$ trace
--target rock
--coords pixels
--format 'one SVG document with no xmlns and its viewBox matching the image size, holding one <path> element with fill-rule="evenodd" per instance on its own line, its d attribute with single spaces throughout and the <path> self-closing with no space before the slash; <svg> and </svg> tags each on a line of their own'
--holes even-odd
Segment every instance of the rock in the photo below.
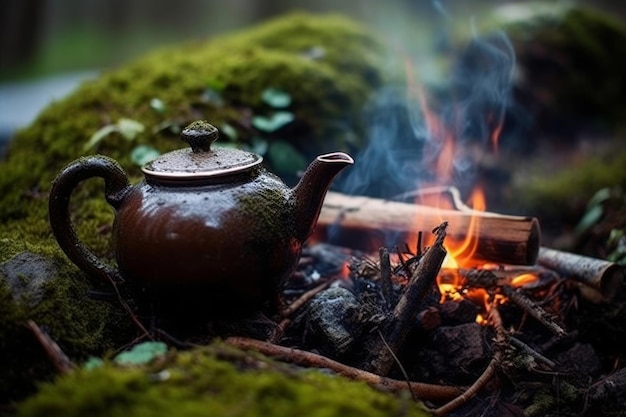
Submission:
<svg viewBox="0 0 626 417">
<path fill-rule="evenodd" d="M 33 308 L 42 302 L 45 295 L 44 285 L 51 277 L 55 276 L 58 269 L 51 260 L 37 254 L 30 252 L 22 252 L 0 265 L 0 276 L 4 277 L 5 281 L 8 285 L 14 301 L 23 301 L 27 303 L 28 307 Z"/>
<path fill-rule="evenodd" d="M 117 305 L 89 299 L 87 292 L 86 279 L 78 274 L 68 263 L 30 251 L 25 251 L 17 254 L 0 265 L 0 349 L 3 353 L 0 357 L 0 404 L 17 401 L 33 393 L 40 382 L 52 379 L 56 373 L 44 351 L 25 325 L 27 320 L 32 320 L 48 334 L 72 360 L 82 360 L 90 355 L 103 355 L 107 350 L 117 346 L 133 334 L 128 320 L 123 320 L 124 314 Z"/>
</svg>

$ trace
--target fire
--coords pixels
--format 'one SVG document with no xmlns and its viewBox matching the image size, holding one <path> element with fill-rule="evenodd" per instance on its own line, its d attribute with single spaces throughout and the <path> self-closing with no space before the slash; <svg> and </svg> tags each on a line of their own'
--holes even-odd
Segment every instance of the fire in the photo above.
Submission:
<svg viewBox="0 0 626 417">
<path fill-rule="evenodd" d="M 444 210 L 463 210 L 471 213 L 469 224 L 464 231 L 451 231 L 444 244 L 448 253 L 443 263 L 437 282 L 441 295 L 441 301 L 450 300 L 470 299 L 488 311 L 492 295 L 482 288 L 468 289 L 464 279 L 459 272 L 463 268 L 475 268 L 494 269 L 500 267 L 478 259 L 476 255 L 479 242 L 481 213 L 486 211 L 485 191 L 480 187 L 475 187 L 466 205 L 460 208 L 456 202 L 451 203 L 449 199 L 444 199 L 442 194 L 421 195 L 414 202 Z M 426 186 L 451 186 L 455 177 L 455 164 L 459 157 L 468 157 L 467 150 L 458 144 L 464 125 L 468 121 L 462 119 L 468 115 L 462 106 L 454 104 L 446 118 L 440 116 L 433 111 L 425 90 L 421 84 L 411 63 L 407 60 L 405 65 L 408 101 L 420 105 L 414 115 L 421 114 L 427 137 L 422 163 L 433 175 L 436 180 Z M 483 139 L 489 143 L 493 152 L 498 153 L 498 144 L 503 125 L 504 113 L 503 108 L 499 111 L 489 108 L 483 116 L 483 125 L 489 129 Z M 520 274 L 509 285 L 523 285 L 536 279 L 533 274 Z M 452 236 L 462 234 L 466 237 L 454 240 Z M 500 301 L 504 301 L 504 297 L 496 294 Z M 419 119 L 415 116 L 413 122 Z M 442 217 L 442 222 L 447 220 Z"/>
<path fill-rule="evenodd" d="M 523 286 L 537 281 L 538 277 L 534 274 L 530 273 L 526 273 L 517 276 L 511 281 L 511 285 L 514 286 Z"/>
<path fill-rule="evenodd" d="M 471 265 L 476 251 L 478 241 L 476 238 L 479 232 L 480 224 L 480 217 L 475 215 L 471 217 L 469 229 L 464 240 L 460 242 L 451 241 L 445 246 L 448 252 L 448 256 L 456 267 L 466 267 Z M 482 188 L 476 188 L 470 198 L 470 207 L 477 213 L 486 211 L 486 200 Z"/>
</svg>

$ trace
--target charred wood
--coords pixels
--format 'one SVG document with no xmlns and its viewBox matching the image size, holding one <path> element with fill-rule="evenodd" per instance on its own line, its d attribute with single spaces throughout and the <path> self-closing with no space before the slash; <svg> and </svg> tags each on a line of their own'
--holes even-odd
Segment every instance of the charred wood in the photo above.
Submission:
<svg viewBox="0 0 626 417">
<path fill-rule="evenodd" d="M 419 311 L 420 304 L 423 299 L 436 283 L 436 279 L 444 259 L 447 253 L 443 245 L 446 234 L 447 225 L 445 223 L 432 230 L 436 237 L 434 244 L 427 249 L 417 265 L 405 290 L 394 309 L 390 323 L 381 335 L 374 335 L 368 350 L 370 353 L 366 358 L 362 366 L 363 369 L 382 375 L 387 375 L 395 362 L 397 354 L 404 344 L 408 334 Z"/>
</svg>

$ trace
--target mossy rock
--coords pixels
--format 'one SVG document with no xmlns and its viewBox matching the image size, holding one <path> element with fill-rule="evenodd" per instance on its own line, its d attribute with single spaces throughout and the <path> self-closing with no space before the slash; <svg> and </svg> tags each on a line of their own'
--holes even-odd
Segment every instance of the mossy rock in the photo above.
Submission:
<svg viewBox="0 0 626 417">
<path fill-rule="evenodd" d="M 419 404 L 414 403 L 409 395 L 393 395 L 380 392 L 364 384 L 316 370 L 298 368 L 275 362 L 259 354 L 240 351 L 222 343 L 217 342 L 206 347 L 180 352 L 171 351 L 163 357 L 157 358 L 145 366 L 121 366 L 109 361 L 102 366 L 90 370 L 80 369 L 42 387 L 39 393 L 20 405 L 16 416 L 24 417 L 83 416 L 173 416 L 227 415 L 234 416 L 353 416 L 366 417 L 398 415 L 409 416 L 426 416 L 431 415 Z"/>
<path fill-rule="evenodd" d="M 532 122 L 537 128 L 534 133 L 550 133 L 567 140 L 584 131 L 611 131 L 615 129 L 626 130 L 626 106 L 622 92 L 626 90 L 626 80 L 623 75 L 626 71 L 626 24 L 615 16 L 594 7 L 547 2 L 530 2 L 499 8 L 494 19 L 510 37 L 517 57 L 517 72 L 515 82 L 516 100 L 533 118 Z"/>
<path fill-rule="evenodd" d="M 57 341 L 63 351 L 73 358 L 83 360 L 89 355 L 100 354 L 107 349 L 112 349 L 134 334 L 122 312 L 112 304 L 98 302 L 88 297 L 86 279 L 57 254 L 45 256 L 24 250 L 0 265 L 0 349 L 2 353 L 0 371 L 0 405 L 23 398 L 36 391 L 36 385 L 39 381 L 52 379 L 56 372 L 32 333 L 25 324 L 30 320 L 45 331 L 53 339 Z M 7 248 L 7 241 L 3 238 L 0 248 L 4 253 L 11 252 L 17 248 Z M 33 245 L 21 244 L 32 250 L 37 248 Z"/>
<path fill-rule="evenodd" d="M 105 154 L 121 162 L 133 183 L 141 178 L 139 168 L 131 159 L 131 150 L 140 145 L 149 145 L 162 153 L 185 146 L 176 130 L 194 120 L 206 119 L 222 130 L 221 141 L 234 146 L 251 146 L 259 138 L 266 143 L 286 144 L 305 160 L 312 154 L 358 146 L 345 138 L 360 138 L 360 109 L 371 93 L 384 83 L 385 45 L 363 25 L 338 15 L 292 14 L 240 32 L 157 50 L 81 84 L 73 93 L 45 108 L 33 123 L 15 135 L 0 166 L 0 264 L 26 252 L 35 257 L 43 257 L 53 264 L 49 277 L 40 282 L 47 297 L 39 304 L 29 305 L 16 298 L 4 275 L 0 274 L 0 288 L 3 304 L 0 331 L 4 356 L 11 359 L 0 376 L 0 393 L 9 386 L 8 399 L 15 399 L 32 392 L 35 382 L 49 378 L 52 371 L 43 353 L 23 326 L 25 320 L 32 319 L 49 330 L 51 336 L 73 360 L 89 354 L 102 354 L 131 340 L 135 335 L 127 336 L 129 319 L 116 303 L 90 300 L 88 278 L 64 256 L 52 236 L 48 218 L 48 194 L 52 181 L 66 164 L 88 153 Z M 107 263 L 115 259 L 109 237 L 114 211 L 105 201 L 101 182 L 94 179 L 78 186 L 72 197 L 73 222 L 82 241 Z M 275 131 L 265 132 L 254 128 L 251 121 L 254 115 L 270 116 L 278 110 L 291 112 L 295 121 Z M 85 146 L 95 133 L 125 119 L 134 121 L 134 138 L 130 140 L 120 131 L 112 131 L 87 151 Z M 277 109 L 263 100 L 263 93 L 268 87 L 287 93 L 291 101 L 287 108 Z M 26 339 L 32 348 L 24 349 Z"/>
</svg>

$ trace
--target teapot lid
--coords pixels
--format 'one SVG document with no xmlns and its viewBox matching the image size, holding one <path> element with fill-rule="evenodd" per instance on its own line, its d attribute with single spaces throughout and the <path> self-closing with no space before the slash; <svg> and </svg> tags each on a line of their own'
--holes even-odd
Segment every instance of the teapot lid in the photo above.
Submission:
<svg viewBox="0 0 626 417">
<path fill-rule="evenodd" d="M 181 133 L 181 138 L 190 145 L 190 148 L 180 149 L 167 153 L 144 165 L 142 170 L 146 177 L 157 180 L 164 180 L 168 181 L 177 180 L 181 181 L 206 179 L 241 173 L 260 164 L 263 159 L 260 155 L 237 149 L 215 147 L 211 150 L 211 145 L 219 136 L 218 129 L 205 121 L 201 120 L 190 123 Z"/>
</svg>

